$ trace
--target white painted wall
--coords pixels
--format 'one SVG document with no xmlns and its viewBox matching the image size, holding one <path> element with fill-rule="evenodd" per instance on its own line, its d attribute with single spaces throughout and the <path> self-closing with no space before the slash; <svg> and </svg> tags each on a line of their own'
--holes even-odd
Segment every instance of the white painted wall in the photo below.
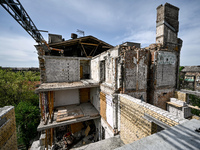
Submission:
<svg viewBox="0 0 200 150">
<path fill-rule="evenodd" d="M 101 61 L 105 60 L 106 74 L 106 82 L 110 83 L 111 85 L 113 82 L 113 80 L 111 80 L 113 77 L 114 72 L 113 71 L 113 66 L 115 65 L 114 61 L 113 57 L 114 58 L 118 57 L 118 49 L 119 47 L 118 46 L 114 48 L 100 54 L 94 57 L 93 58 L 91 61 L 91 79 L 95 80 L 96 81 L 100 81 L 100 61 Z"/>
<path fill-rule="evenodd" d="M 55 94 L 54 107 L 61 106 L 69 105 L 73 104 L 77 104 L 80 103 L 79 96 L 79 90 L 77 89 L 72 89 L 74 90 L 69 90 L 55 91 Z"/>
<path fill-rule="evenodd" d="M 100 89 L 98 88 L 90 88 L 90 98 L 91 102 L 98 111 L 100 112 L 100 96 L 99 98 Z"/>
<path fill-rule="evenodd" d="M 91 79 L 95 80 L 96 81 L 100 81 L 100 75 L 99 77 L 100 73 L 100 66 L 99 57 L 96 58 L 92 60 L 91 61 L 91 66 L 90 64 L 91 68 Z"/>
<path fill-rule="evenodd" d="M 114 128 L 113 125 L 113 118 L 114 120 L 113 115 L 113 107 L 112 96 L 110 95 L 106 95 L 106 117 L 107 121 L 112 128 Z"/>
<path fill-rule="evenodd" d="M 107 139 L 114 136 L 114 134 L 113 129 L 110 128 L 104 119 L 101 118 L 101 125 L 105 130 L 105 139 Z"/>
</svg>

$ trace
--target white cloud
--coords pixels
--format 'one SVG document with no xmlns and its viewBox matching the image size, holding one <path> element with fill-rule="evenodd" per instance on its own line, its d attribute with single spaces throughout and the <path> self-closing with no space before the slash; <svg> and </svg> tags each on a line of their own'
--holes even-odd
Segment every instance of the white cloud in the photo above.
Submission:
<svg viewBox="0 0 200 150">
<path fill-rule="evenodd" d="M 125 35 L 123 39 L 121 39 L 120 43 L 127 42 L 127 41 L 132 42 L 134 42 L 141 43 L 141 47 L 145 47 L 150 45 L 149 44 L 155 43 L 155 38 L 156 36 L 155 31 L 152 31 L 144 30 L 142 31 L 132 31 L 126 35 Z"/>
<path fill-rule="evenodd" d="M 0 51 L 0 66 L 8 66 L 9 63 L 9 66 L 14 66 L 12 67 L 19 66 L 19 65 L 23 67 L 24 66 L 38 67 L 38 63 L 36 50 L 34 46 L 35 42 L 30 38 L 28 38 L 21 36 L 14 35 L 10 35 L 7 37 L 0 37 L 0 46 L 1 44 Z"/>
<path fill-rule="evenodd" d="M 155 1 L 157 0 L 145 0 L 135 1 L 129 0 L 125 1 L 121 0 L 102 0 L 100 1 L 88 0 L 35 0 L 34 2 L 25 0 L 20 1 L 38 28 L 39 29 L 47 30 L 51 33 L 61 34 L 66 39 L 70 38 L 70 33 L 74 32 L 78 29 L 85 30 L 86 35 L 91 34 L 104 41 L 114 45 L 122 44 L 120 43 L 128 41 L 141 43 L 142 47 L 148 46 L 150 44 L 155 42 L 156 32 L 156 7 L 161 4 L 165 4 L 166 0 Z M 31 65 L 38 66 L 37 54 L 32 52 L 36 51 L 33 45 L 35 44 L 29 35 L 18 25 L 13 18 L 11 18 L 5 10 L 1 9 L 0 12 L 2 14 L 0 18 L 0 65 L 11 65 L 11 61 L 13 65 Z M 198 33 L 200 33 L 200 0 L 192 1 L 193 2 L 188 1 L 168 0 L 168 2 L 176 6 L 180 7 L 180 28 L 179 37 L 183 39 L 183 46 L 181 54 L 181 64 L 184 65 L 190 64 L 195 65 L 199 64 L 198 56 L 200 55 L 198 48 L 200 42 Z M 10 20 L 14 20 L 11 23 Z M 20 34 L 18 35 L 12 35 L 14 34 Z"/>
</svg>

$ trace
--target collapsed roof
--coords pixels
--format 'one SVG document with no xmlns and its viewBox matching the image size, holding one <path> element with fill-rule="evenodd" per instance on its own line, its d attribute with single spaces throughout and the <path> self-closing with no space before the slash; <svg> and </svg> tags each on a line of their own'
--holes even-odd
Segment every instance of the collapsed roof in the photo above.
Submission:
<svg viewBox="0 0 200 150">
<path fill-rule="evenodd" d="M 75 37 L 75 38 L 69 40 L 63 41 L 62 36 L 58 38 L 61 38 L 55 42 L 53 42 L 49 43 L 49 46 L 53 48 L 62 49 L 64 50 L 64 56 L 84 57 L 92 57 L 97 55 L 111 48 L 113 48 L 113 46 L 105 42 L 94 37 L 90 35 L 88 36 L 86 36 L 78 38 Z M 56 56 L 60 55 L 59 52 L 55 51 L 51 51 L 51 55 L 56 55 Z"/>
</svg>

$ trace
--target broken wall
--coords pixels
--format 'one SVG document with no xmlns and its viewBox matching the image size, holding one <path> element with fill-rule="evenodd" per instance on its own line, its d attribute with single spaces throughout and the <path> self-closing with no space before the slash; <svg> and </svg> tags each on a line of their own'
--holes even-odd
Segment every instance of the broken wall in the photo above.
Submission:
<svg viewBox="0 0 200 150">
<path fill-rule="evenodd" d="M 150 81 L 149 85 L 150 85 L 149 95 L 150 99 L 150 103 L 158 107 L 166 110 L 166 102 L 167 102 L 171 99 L 169 98 L 174 96 L 174 92 L 177 85 L 177 69 L 179 65 L 178 62 L 178 53 L 175 51 L 166 50 L 162 49 L 156 50 L 158 48 L 154 47 L 154 50 L 151 51 L 151 61 L 152 61 L 150 69 Z"/>
<path fill-rule="evenodd" d="M 147 101 L 147 95 L 146 90 L 147 92 L 147 87 L 149 68 L 149 64 L 150 54 L 148 50 L 144 49 L 136 49 L 128 47 L 122 47 L 123 52 L 125 49 L 124 56 L 124 93 L 125 93 L 132 96 L 137 98 L 141 98 L 145 101 Z"/>
<path fill-rule="evenodd" d="M 157 60 L 156 77 L 156 86 L 158 87 L 165 86 L 169 86 L 174 87 L 176 84 L 176 72 L 177 58 L 176 54 L 172 52 L 158 51 L 157 54 Z"/>
<path fill-rule="evenodd" d="M 157 126 L 154 121 L 150 120 L 146 118 L 147 115 L 169 126 L 174 126 L 185 121 L 185 119 L 175 116 L 166 111 L 142 101 L 139 99 L 137 99 L 125 94 L 121 94 L 117 95 L 119 96 L 118 98 L 120 102 L 120 136 L 122 141 L 126 144 L 131 143 L 142 138 L 150 135 L 157 132 Z"/>
<path fill-rule="evenodd" d="M 157 12 L 156 29 L 156 43 L 160 43 L 169 48 L 173 48 L 172 49 L 177 47 L 178 40 L 177 39 L 177 35 L 179 28 L 179 23 L 178 19 L 179 13 L 179 8 L 176 7 L 168 3 L 167 2 L 164 6 L 162 5 L 158 6 L 157 8 Z"/>
<path fill-rule="evenodd" d="M 17 138 L 16 127 L 15 114 L 14 107 L 12 106 L 6 106 L 2 108 L 0 108 L 0 149 L 3 150 L 17 150 Z"/>
<path fill-rule="evenodd" d="M 175 98 L 184 102 L 188 102 L 187 101 L 188 94 L 180 91 L 175 91 Z"/>
<path fill-rule="evenodd" d="M 110 87 L 115 88 L 116 84 L 116 69 L 117 64 L 116 63 L 118 55 L 118 47 L 114 47 L 116 48 L 111 49 L 96 56 L 92 58 L 91 63 L 91 79 L 95 80 L 96 81 L 102 82 L 106 82 Z M 102 81 L 102 77 L 106 77 L 103 79 Z M 100 68 L 103 67 L 105 68 Z M 105 64 L 102 64 L 103 63 Z"/>
</svg>

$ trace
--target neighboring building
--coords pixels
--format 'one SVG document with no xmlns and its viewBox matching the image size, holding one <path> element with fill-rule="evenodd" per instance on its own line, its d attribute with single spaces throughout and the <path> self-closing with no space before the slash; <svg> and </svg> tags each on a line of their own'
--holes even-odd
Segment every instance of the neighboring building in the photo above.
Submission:
<svg viewBox="0 0 200 150">
<path fill-rule="evenodd" d="M 184 69 L 182 69 L 180 74 L 182 81 L 182 87 L 180 88 L 187 89 L 196 91 L 200 91 L 200 66 L 184 66 Z"/>
<path fill-rule="evenodd" d="M 72 40 L 63 41 L 62 36 L 56 35 L 49 35 L 50 46 L 57 49 L 62 49 L 64 52 L 60 50 L 54 51 L 49 51 L 43 46 L 36 45 L 39 57 L 41 80 L 42 83 L 36 91 L 40 96 L 41 122 L 37 130 L 42 132 L 41 140 L 46 146 L 55 143 L 60 134 L 70 132 L 75 133 L 83 129 L 85 124 L 89 124 L 90 128 L 94 127 L 94 141 L 105 139 L 112 137 L 120 133 L 123 143 L 129 143 L 157 132 L 164 128 L 168 128 L 185 121 L 183 117 L 176 116 L 166 111 L 167 104 L 174 95 L 175 90 L 179 84 L 178 82 L 180 55 L 182 40 L 177 37 L 179 28 L 178 15 L 180 9 L 167 3 L 165 5 L 161 5 L 157 8 L 156 35 L 156 44 L 151 44 L 149 47 L 141 48 L 139 43 L 127 42 L 114 47 L 92 36 L 87 36 L 79 38 L 72 33 Z"/>
<path fill-rule="evenodd" d="M 3 150 L 17 150 L 17 138 L 16 127 L 15 114 L 14 107 L 12 106 L 5 106 L 2 108 L 0 108 L 0 149 Z"/>
</svg>

